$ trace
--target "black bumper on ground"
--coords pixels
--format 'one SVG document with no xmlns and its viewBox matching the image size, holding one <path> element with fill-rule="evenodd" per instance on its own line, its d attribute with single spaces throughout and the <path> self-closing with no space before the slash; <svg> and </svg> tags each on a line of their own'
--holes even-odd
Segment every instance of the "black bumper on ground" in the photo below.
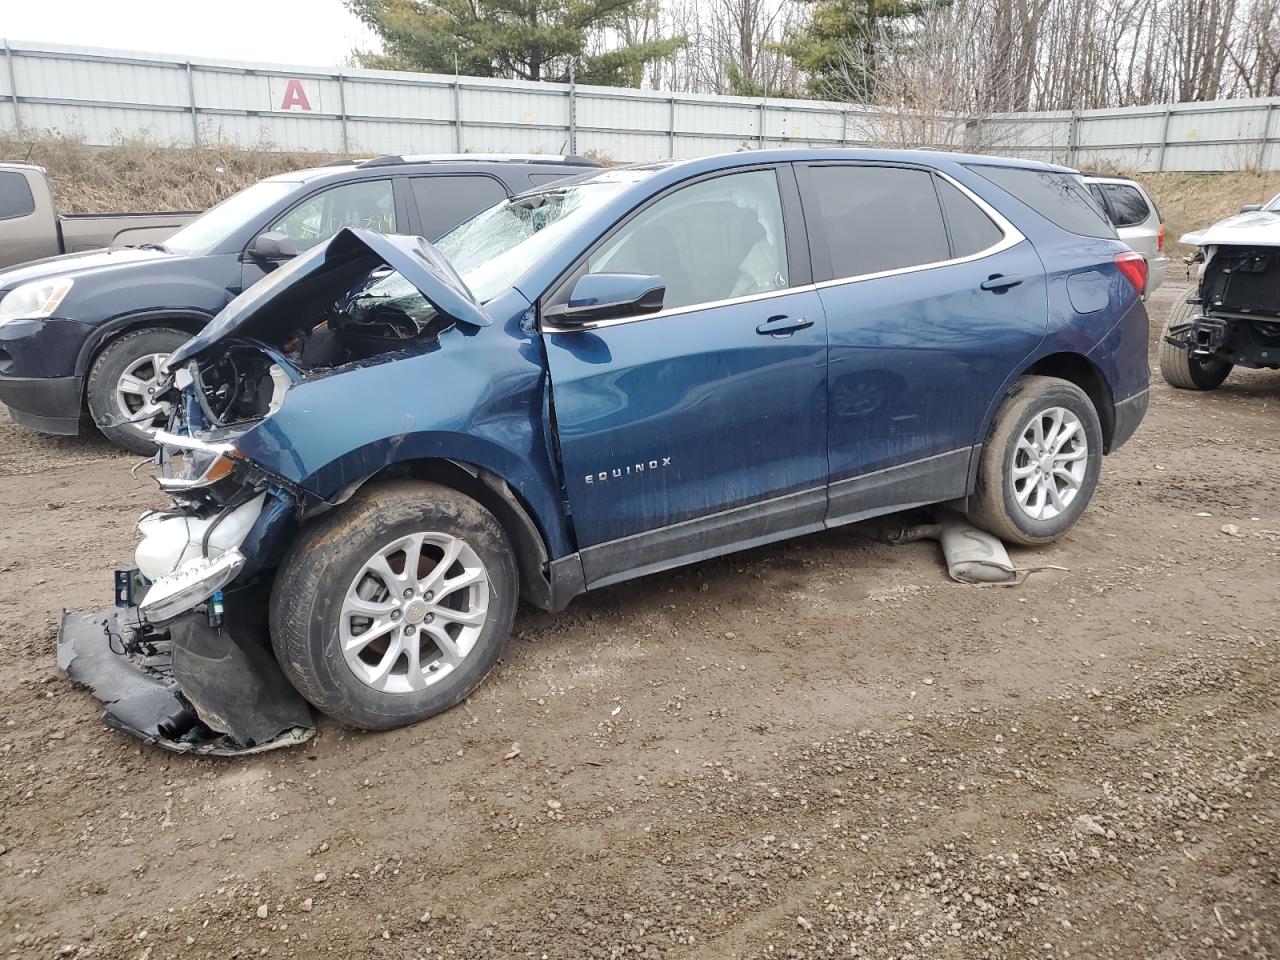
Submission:
<svg viewBox="0 0 1280 960">
<path fill-rule="evenodd" d="M 76 376 L 56 378 L 28 378 L 0 376 L 0 401 L 6 405 L 15 423 L 44 433 L 74 435 L 80 432 L 83 392 L 83 378 Z"/>
<path fill-rule="evenodd" d="M 303 742 L 314 734 L 316 724 L 310 707 L 288 683 L 270 651 L 250 632 L 227 623 L 222 629 L 211 628 L 204 614 L 190 613 L 158 626 L 141 622 L 135 607 L 64 614 L 58 637 L 58 664 L 73 682 L 86 687 L 105 704 L 104 723 L 175 752 L 225 756 L 260 752 Z"/>
<path fill-rule="evenodd" d="M 1145 389 L 1115 405 L 1115 419 L 1111 442 L 1108 452 L 1113 452 L 1130 439 L 1144 418 L 1149 406 L 1149 389 Z"/>
</svg>

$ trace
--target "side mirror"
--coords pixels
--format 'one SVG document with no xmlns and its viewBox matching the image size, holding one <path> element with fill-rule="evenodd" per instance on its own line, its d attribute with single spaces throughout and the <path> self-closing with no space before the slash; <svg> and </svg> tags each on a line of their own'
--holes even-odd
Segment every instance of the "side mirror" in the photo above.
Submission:
<svg viewBox="0 0 1280 960">
<path fill-rule="evenodd" d="M 275 231 L 268 231 L 257 236 L 249 247 L 249 254 L 257 258 L 267 260 L 281 260 L 293 258 L 297 255 L 297 250 L 293 240 L 281 232 Z"/>
<path fill-rule="evenodd" d="M 1247 204 L 1240 207 L 1240 213 L 1256 212 L 1262 209 L 1262 204 Z"/>
<path fill-rule="evenodd" d="M 665 294 L 665 283 L 661 277 L 650 275 L 615 273 L 586 274 L 577 281 L 567 303 L 548 307 L 542 314 L 544 320 L 560 327 L 582 326 L 598 321 L 644 315 L 662 310 Z"/>
</svg>

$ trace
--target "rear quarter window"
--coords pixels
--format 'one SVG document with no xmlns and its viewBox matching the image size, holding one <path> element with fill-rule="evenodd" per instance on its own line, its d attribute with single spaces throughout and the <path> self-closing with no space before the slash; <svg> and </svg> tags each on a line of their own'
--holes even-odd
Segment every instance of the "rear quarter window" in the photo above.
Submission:
<svg viewBox="0 0 1280 960">
<path fill-rule="evenodd" d="M 974 202 L 948 181 L 938 177 L 936 181 L 952 244 L 952 257 L 972 256 L 999 243 L 1003 237 L 1002 231 Z"/>
<path fill-rule="evenodd" d="M 969 169 L 998 186 L 1064 230 L 1078 235 L 1100 238 L 1116 238 L 1115 230 L 1078 175 L 1026 168 L 971 165 Z"/>
<path fill-rule="evenodd" d="M 1101 184 L 1101 190 L 1108 200 L 1113 217 L 1115 227 L 1134 226 L 1143 223 L 1151 213 L 1150 208 L 1139 190 L 1134 186 L 1123 184 Z"/>
<path fill-rule="evenodd" d="M 0 172 L 0 220 L 24 217 L 33 213 L 35 208 L 33 195 L 26 177 L 19 172 Z"/>
</svg>

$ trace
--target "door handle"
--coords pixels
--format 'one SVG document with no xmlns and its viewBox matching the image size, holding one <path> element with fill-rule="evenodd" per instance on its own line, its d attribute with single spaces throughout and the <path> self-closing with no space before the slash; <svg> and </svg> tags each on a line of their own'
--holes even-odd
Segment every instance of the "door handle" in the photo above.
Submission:
<svg viewBox="0 0 1280 960">
<path fill-rule="evenodd" d="M 980 288 L 985 291 L 1000 292 L 1019 285 L 1023 282 L 1023 277 L 1016 275 L 1001 275 L 997 274 L 991 276 L 980 284 Z"/>
<path fill-rule="evenodd" d="M 779 315 L 770 318 L 756 327 L 756 332 L 762 335 L 770 335 L 789 334 L 795 331 L 813 326 L 814 322 L 803 317 L 795 317 L 783 315 Z"/>
</svg>

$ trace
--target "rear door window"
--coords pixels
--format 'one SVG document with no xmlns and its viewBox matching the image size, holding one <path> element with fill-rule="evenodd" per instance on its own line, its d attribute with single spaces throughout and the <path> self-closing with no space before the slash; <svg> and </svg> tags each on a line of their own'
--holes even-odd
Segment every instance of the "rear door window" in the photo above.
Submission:
<svg viewBox="0 0 1280 960">
<path fill-rule="evenodd" d="M 994 246 L 1003 238 L 1003 233 L 990 217 L 960 190 L 948 181 L 940 177 L 936 180 L 951 240 L 953 257 L 968 257 Z"/>
<path fill-rule="evenodd" d="M 947 235 L 931 172 L 902 168 L 846 165 L 809 167 L 817 210 L 805 213 L 819 216 L 827 234 L 833 278 L 846 278 L 944 261 L 950 258 Z"/>
<path fill-rule="evenodd" d="M 413 196 L 418 209 L 423 232 L 427 239 L 435 240 L 488 207 L 508 197 L 505 187 L 494 178 L 483 175 L 463 175 L 453 176 L 440 175 L 416 177 L 412 181 Z"/>
<path fill-rule="evenodd" d="M 994 183 L 1050 221 L 1067 231 L 1079 235 L 1101 238 L 1116 238 L 1115 232 L 1102 208 L 1089 192 L 1079 175 L 1024 168 L 974 165 L 968 168 Z"/>
<path fill-rule="evenodd" d="M 23 174 L 15 172 L 0 172 L 0 220 L 11 219 L 28 216 L 35 211 L 34 198 L 27 179 Z"/>
<path fill-rule="evenodd" d="M 1120 227 L 1134 226 L 1145 222 L 1150 214 L 1150 208 L 1141 193 L 1136 187 L 1125 184 L 1101 184 L 1101 189 L 1109 202 L 1114 225 Z"/>
</svg>

